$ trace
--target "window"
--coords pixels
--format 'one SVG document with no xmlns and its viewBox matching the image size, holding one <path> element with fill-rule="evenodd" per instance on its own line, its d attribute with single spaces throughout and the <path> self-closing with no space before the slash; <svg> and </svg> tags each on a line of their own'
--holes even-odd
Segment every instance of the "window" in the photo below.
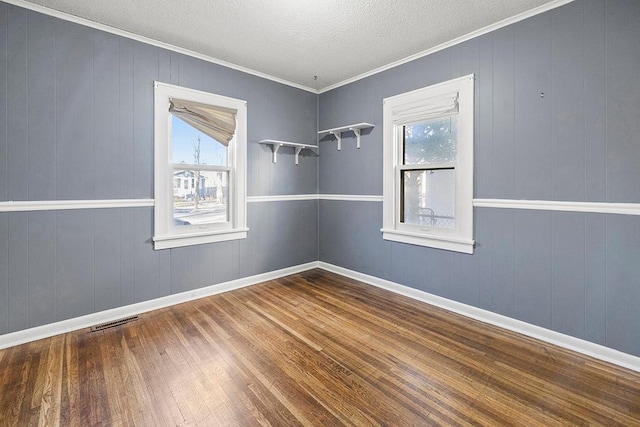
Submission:
<svg viewBox="0 0 640 427">
<path fill-rule="evenodd" d="M 155 170 L 154 249 L 161 249 L 230 240 L 245 238 L 248 230 L 246 226 L 246 142 L 247 114 L 245 101 L 162 83 L 155 82 L 155 125 Z"/>
<path fill-rule="evenodd" d="M 473 254 L 473 152 L 474 76 L 470 75 L 453 80 L 384 99 L 383 104 L 384 173 L 383 186 L 383 239 Z"/>
</svg>

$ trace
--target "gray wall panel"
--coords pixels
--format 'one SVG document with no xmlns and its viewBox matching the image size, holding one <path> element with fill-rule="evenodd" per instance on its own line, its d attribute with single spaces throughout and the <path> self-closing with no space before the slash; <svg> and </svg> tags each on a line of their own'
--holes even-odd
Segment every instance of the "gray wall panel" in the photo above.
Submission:
<svg viewBox="0 0 640 427">
<path fill-rule="evenodd" d="M 28 135 L 28 169 L 22 175 L 28 174 L 28 200 L 54 200 L 56 196 L 56 186 L 55 167 L 56 163 L 55 114 L 55 73 L 51 71 L 55 69 L 55 26 L 53 21 L 37 13 L 28 14 L 27 79 Z"/>
<path fill-rule="evenodd" d="M 238 263 L 243 261 L 238 260 L 238 241 L 229 241 L 225 242 L 215 243 L 214 257 L 213 262 L 213 280 L 214 284 L 225 282 L 238 278 Z"/>
<path fill-rule="evenodd" d="M 9 249 L 8 258 L 8 286 L 9 318 L 8 331 L 12 332 L 27 328 L 29 325 L 29 291 L 28 287 L 29 283 L 29 279 L 28 226 L 28 216 L 24 213 L 8 213 L 8 245 Z"/>
<path fill-rule="evenodd" d="M 314 200 L 309 201 L 288 202 L 287 210 L 290 217 L 289 224 L 296 232 L 290 237 L 291 247 L 291 252 L 286 256 L 296 264 L 302 264 L 318 260 L 317 249 L 317 237 L 319 232 L 317 219 L 318 211 L 318 202 Z"/>
<path fill-rule="evenodd" d="M 416 288 L 421 288 L 424 280 L 424 264 L 416 262 L 415 251 L 411 251 L 410 245 L 393 245 L 391 249 L 391 263 L 390 280 L 399 283 L 403 283 Z"/>
<path fill-rule="evenodd" d="M 136 302 L 135 295 L 134 267 L 135 265 L 134 249 L 135 243 L 135 213 L 137 209 L 131 208 L 119 209 L 121 226 L 120 237 L 120 243 L 121 245 L 119 253 L 121 270 L 120 275 L 120 296 L 122 305 L 132 304 Z"/>
<path fill-rule="evenodd" d="M 121 306 L 121 286 L 120 282 L 121 272 L 121 260 L 120 256 L 121 240 L 120 232 L 121 230 L 121 218 L 118 210 L 112 209 L 96 209 L 94 212 L 95 230 L 94 228 L 95 260 L 95 310 L 99 311 Z"/>
<path fill-rule="evenodd" d="M 184 55 L 179 55 L 179 85 L 191 88 L 197 88 L 202 87 L 203 81 L 203 72 L 202 68 L 203 64 L 202 60 Z"/>
<path fill-rule="evenodd" d="M 120 45 L 118 37 L 100 32 L 94 32 L 93 36 L 94 48 L 94 78 L 93 104 L 95 121 L 93 130 L 94 148 L 94 173 L 95 199 L 121 198 L 120 177 L 122 172 L 120 162 L 120 145 L 118 145 L 120 108 L 119 89 L 119 71 Z"/>
<path fill-rule="evenodd" d="M 551 328 L 551 292 L 551 213 L 547 212 L 523 211 L 516 211 L 515 216 L 514 256 L 515 276 L 515 292 L 516 314 L 517 318 L 533 324 L 547 328 Z"/>
<path fill-rule="evenodd" d="M 470 278 L 469 283 L 476 281 L 478 289 L 478 307 L 489 310 L 493 310 L 493 304 L 492 300 L 493 292 L 493 267 L 492 263 L 493 251 L 493 223 L 491 209 L 475 208 L 474 213 L 475 224 L 474 225 L 476 231 L 475 236 L 476 243 L 474 257 L 476 260 L 478 272 L 476 278 Z"/>
<path fill-rule="evenodd" d="M 171 294 L 171 271 L 171 255 L 172 255 L 171 251 L 161 251 L 158 253 L 159 273 L 159 296 L 161 297 L 166 296 Z"/>
<path fill-rule="evenodd" d="M 133 41 L 120 38 L 119 43 L 119 106 L 118 110 L 119 116 L 119 131 L 118 144 L 120 152 L 119 165 L 120 176 L 119 181 L 120 186 L 119 191 L 120 197 L 125 199 L 137 197 L 135 181 L 135 172 L 134 161 L 135 157 L 134 144 L 134 81 L 133 77 L 134 61 Z"/>
<path fill-rule="evenodd" d="M 585 215 L 585 222 L 585 335 L 585 339 L 606 346 L 606 287 L 607 283 L 606 272 L 606 244 L 602 243 L 606 241 L 606 215 Z"/>
<path fill-rule="evenodd" d="M 262 203 L 249 203 L 247 207 L 248 229 L 249 227 L 248 238 L 239 242 L 239 259 L 244 261 L 243 270 L 248 275 L 253 275 L 268 271 L 266 264 L 266 257 L 269 249 L 268 242 L 265 237 L 266 231 L 265 225 L 270 223 L 268 216 L 268 204 Z"/>
<path fill-rule="evenodd" d="M 510 210 L 491 210 L 490 213 L 493 221 L 492 228 L 493 235 L 492 240 L 492 311 L 511 317 L 516 317 L 515 288 L 515 261 L 514 257 L 515 249 L 515 212 Z"/>
<path fill-rule="evenodd" d="M 171 292 L 174 293 L 178 293 L 190 290 L 194 283 L 193 276 L 193 272 L 190 265 L 189 251 L 184 248 L 178 248 L 171 251 L 171 255 L 170 259 L 171 265 L 171 285 L 172 283 Z"/>
<path fill-rule="evenodd" d="M 492 148 L 489 164 L 477 166 L 480 169 L 489 169 L 492 173 L 491 186 L 485 194 L 476 191 L 476 197 L 497 198 L 513 198 L 515 194 L 514 186 L 515 180 L 514 142 L 515 134 L 515 57 L 514 27 L 506 27 L 492 33 L 493 41 L 492 58 L 483 58 L 483 62 L 487 60 L 492 62 L 492 104 L 480 103 L 484 108 L 491 109 L 491 115 L 493 119 Z M 482 87 L 484 79 L 488 79 L 489 75 L 483 74 L 476 79 L 476 83 Z M 482 155 L 474 161 L 485 159 Z M 481 111 L 478 116 L 483 117 Z"/>
<path fill-rule="evenodd" d="M 426 249 L 425 260 L 425 271 L 426 281 L 424 290 L 428 292 L 442 297 L 449 298 L 450 296 L 450 252 L 436 249 Z"/>
<path fill-rule="evenodd" d="M 56 216 L 56 276 L 57 288 L 56 293 L 57 315 L 58 320 L 63 320 L 95 312 L 95 282 L 94 275 L 95 267 L 94 210 L 71 211 L 57 211 Z"/>
<path fill-rule="evenodd" d="M 153 98 L 154 94 L 153 81 L 158 79 L 158 48 L 134 41 L 133 50 L 134 54 L 133 71 L 133 116 L 134 120 L 133 127 L 134 181 L 130 183 L 134 188 L 133 197 L 140 198 L 153 198 L 153 122 L 154 118 L 153 111 Z"/>
<path fill-rule="evenodd" d="M 607 217 L 606 224 L 607 233 L 606 248 L 606 272 L 607 278 L 606 301 L 606 341 L 608 346 L 630 354 L 640 355 L 640 340 L 638 334 L 640 330 L 640 311 L 637 306 L 640 299 L 640 265 L 639 261 L 640 247 L 640 218 L 636 216 L 612 215 Z"/>
<path fill-rule="evenodd" d="M 178 84 L 179 81 L 174 82 L 172 79 L 172 52 L 160 49 L 158 55 L 158 80 L 164 82 L 174 84 Z"/>
<path fill-rule="evenodd" d="M 4 154 L 8 152 L 8 84 L 8 49 L 0 49 L 0 152 Z M 0 157 L 0 201 L 7 201 L 8 187 L 8 159 L 6 155 Z M 8 46 L 8 5 L 5 3 L 0 3 L 0 46 Z"/>
<path fill-rule="evenodd" d="M 552 164 L 551 173 L 552 185 L 551 200 L 584 200 L 585 187 L 585 60 L 583 6 L 579 1 L 559 9 L 551 17 L 551 91 L 549 95 L 551 107 L 551 158 Z"/>
<path fill-rule="evenodd" d="M 55 303 L 56 297 L 56 215 L 52 212 L 30 212 L 26 215 L 28 219 L 28 258 L 29 270 L 28 279 L 29 301 L 28 306 L 29 326 L 33 327 L 55 322 L 56 318 Z"/>
<path fill-rule="evenodd" d="M 321 231 L 321 256 L 328 256 L 329 262 L 369 274 L 387 279 L 391 276 L 392 243 L 384 241 L 380 245 L 381 235 L 380 230 L 382 223 L 382 207 L 381 203 L 355 202 L 343 202 L 323 200 L 320 204 L 320 224 L 321 230 L 330 230 L 328 235 L 325 231 Z M 325 262 L 325 258 L 320 258 Z"/>
<path fill-rule="evenodd" d="M 0 334 L 5 334 L 8 332 L 9 322 L 9 233 L 8 229 L 9 221 L 9 214 L 5 213 L 0 213 Z M 3 8 L 0 4 L 0 15 L 2 12 Z"/>
<path fill-rule="evenodd" d="M 552 95 L 550 91 L 550 61 L 551 27 L 549 14 L 542 14 L 518 23 L 515 27 L 515 119 L 514 160 L 515 174 L 514 191 L 518 198 L 550 200 L 551 196 L 551 158 L 550 129 L 550 102 Z"/>
<path fill-rule="evenodd" d="M 7 102 L 11 102 L 11 108 L 7 108 L 7 138 L 8 144 L 6 153 L 7 169 L 7 188 L 6 200 L 26 200 L 28 196 L 28 180 L 24 178 L 28 171 L 28 124 L 27 95 L 27 44 L 26 40 L 27 28 L 27 11 L 13 7 L 8 7 L 7 43 L 6 47 L 8 60 L 7 65 Z"/>
<path fill-rule="evenodd" d="M 640 252 L 640 216 L 610 215 L 607 219 L 607 240 L 606 244 L 607 256 L 607 295 L 606 299 L 607 309 L 607 346 L 611 347 L 630 354 L 640 355 L 640 340 L 637 335 L 640 330 L 640 311 L 637 306 L 640 299 L 640 265 L 638 261 Z"/>
<path fill-rule="evenodd" d="M 157 252 L 153 250 L 153 244 L 151 236 L 153 235 L 153 208 L 144 208 L 134 210 L 134 240 L 133 244 L 134 256 L 134 264 L 133 268 L 134 278 L 134 294 L 135 302 L 139 302 L 157 298 L 159 295 L 159 269 Z"/>
<path fill-rule="evenodd" d="M 467 254 L 451 254 L 450 273 L 451 281 L 450 298 L 473 306 L 479 306 L 480 302 L 480 297 L 481 287 L 478 279 L 479 271 L 479 263 L 480 259 L 476 251 L 476 256 L 472 256 Z"/>
<path fill-rule="evenodd" d="M 476 89 L 477 93 L 476 101 L 477 105 L 475 119 L 476 132 L 474 143 L 474 156 L 475 160 L 474 177 L 474 185 L 476 196 L 488 198 L 492 197 L 492 185 L 493 175 L 497 170 L 508 171 L 513 168 L 493 168 L 492 164 L 494 155 L 493 150 L 494 139 L 493 130 L 493 70 L 494 66 L 493 55 L 493 36 L 489 34 L 479 38 L 479 60 Z"/>
<path fill-rule="evenodd" d="M 632 0 L 607 1 L 605 22 L 606 34 L 606 84 L 607 98 L 606 130 L 607 152 L 607 202 L 629 202 L 640 203 L 640 150 L 638 139 L 640 132 L 640 86 L 638 82 L 640 66 L 640 24 L 640 2 Z"/>
<path fill-rule="evenodd" d="M 552 298 L 551 302 L 552 310 L 552 329 L 576 337 L 585 338 L 585 314 L 586 310 L 585 303 L 586 299 L 585 284 L 585 253 L 586 249 L 585 234 L 585 214 L 556 212 L 552 214 Z"/>
<path fill-rule="evenodd" d="M 606 97 L 605 68 L 606 70 L 604 13 L 605 5 L 602 0 L 584 0 L 584 6 L 585 68 L 584 72 L 585 86 L 585 168 L 586 172 L 585 191 L 585 200 L 601 202 L 606 201 L 606 141 L 605 137 Z"/>
<path fill-rule="evenodd" d="M 86 27 L 63 21 L 57 21 L 55 26 L 56 32 L 55 70 L 56 84 L 56 188 L 58 198 L 74 200 L 83 199 L 93 199 L 95 194 L 94 185 L 94 116 L 92 95 L 94 88 L 93 74 L 94 70 L 93 57 L 93 31 Z"/>
</svg>

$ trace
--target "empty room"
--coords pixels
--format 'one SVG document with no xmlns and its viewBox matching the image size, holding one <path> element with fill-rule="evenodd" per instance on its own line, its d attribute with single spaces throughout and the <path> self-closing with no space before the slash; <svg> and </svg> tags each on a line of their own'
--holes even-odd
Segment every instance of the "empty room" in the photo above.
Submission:
<svg viewBox="0 0 640 427">
<path fill-rule="evenodd" d="M 640 0 L 356 0 L 160 1 L 0 0 L 0 426 L 205 426 L 640 425 Z"/>
</svg>

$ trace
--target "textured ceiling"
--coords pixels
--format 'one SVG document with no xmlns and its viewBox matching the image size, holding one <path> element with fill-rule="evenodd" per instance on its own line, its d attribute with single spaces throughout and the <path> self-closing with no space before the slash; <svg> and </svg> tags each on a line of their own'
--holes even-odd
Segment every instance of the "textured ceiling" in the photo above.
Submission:
<svg viewBox="0 0 640 427">
<path fill-rule="evenodd" d="M 27 0 L 29 2 L 169 44 L 314 89 L 322 89 L 426 50 L 545 4 L 553 0 L 256 0 L 121 0 L 99 1 L 75 0 Z"/>
</svg>

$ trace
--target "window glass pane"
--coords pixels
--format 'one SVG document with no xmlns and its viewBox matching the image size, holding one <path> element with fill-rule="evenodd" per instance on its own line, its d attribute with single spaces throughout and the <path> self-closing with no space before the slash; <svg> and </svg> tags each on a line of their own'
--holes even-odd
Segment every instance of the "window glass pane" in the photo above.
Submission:
<svg viewBox="0 0 640 427">
<path fill-rule="evenodd" d="M 174 199 L 173 203 L 174 213 L 174 226 L 181 226 L 196 225 L 228 222 L 228 172 L 208 171 L 174 170 L 174 178 L 183 178 L 185 183 L 194 182 L 193 186 L 188 185 L 183 188 L 174 188 Z"/>
<path fill-rule="evenodd" d="M 172 163 L 177 164 L 182 163 L 227 166 L 227 147 L 200 131 L 171 114 L 172 126 L 172 133 L 171 137 L 172 151 Z"/>
<path fill-rule="evenodd" d="M 422 225 L 436 228 L 449 229 L 455 228 L 455 169 L 436 169 L 434 170 L 402 171 L 402 179 L 403 185 L 401 197 L 401 222 L 409 224 Z"/>
<path fill-rule="evenodd" d="M 456 155 L 457 125 L 458 116 L 454 115 L 416 123 L 404 126 L 404 136 L 403 159 L 405 165 L 416 164 L 443 163 L 451 163 L 456 161 Z"/>
</svg>

